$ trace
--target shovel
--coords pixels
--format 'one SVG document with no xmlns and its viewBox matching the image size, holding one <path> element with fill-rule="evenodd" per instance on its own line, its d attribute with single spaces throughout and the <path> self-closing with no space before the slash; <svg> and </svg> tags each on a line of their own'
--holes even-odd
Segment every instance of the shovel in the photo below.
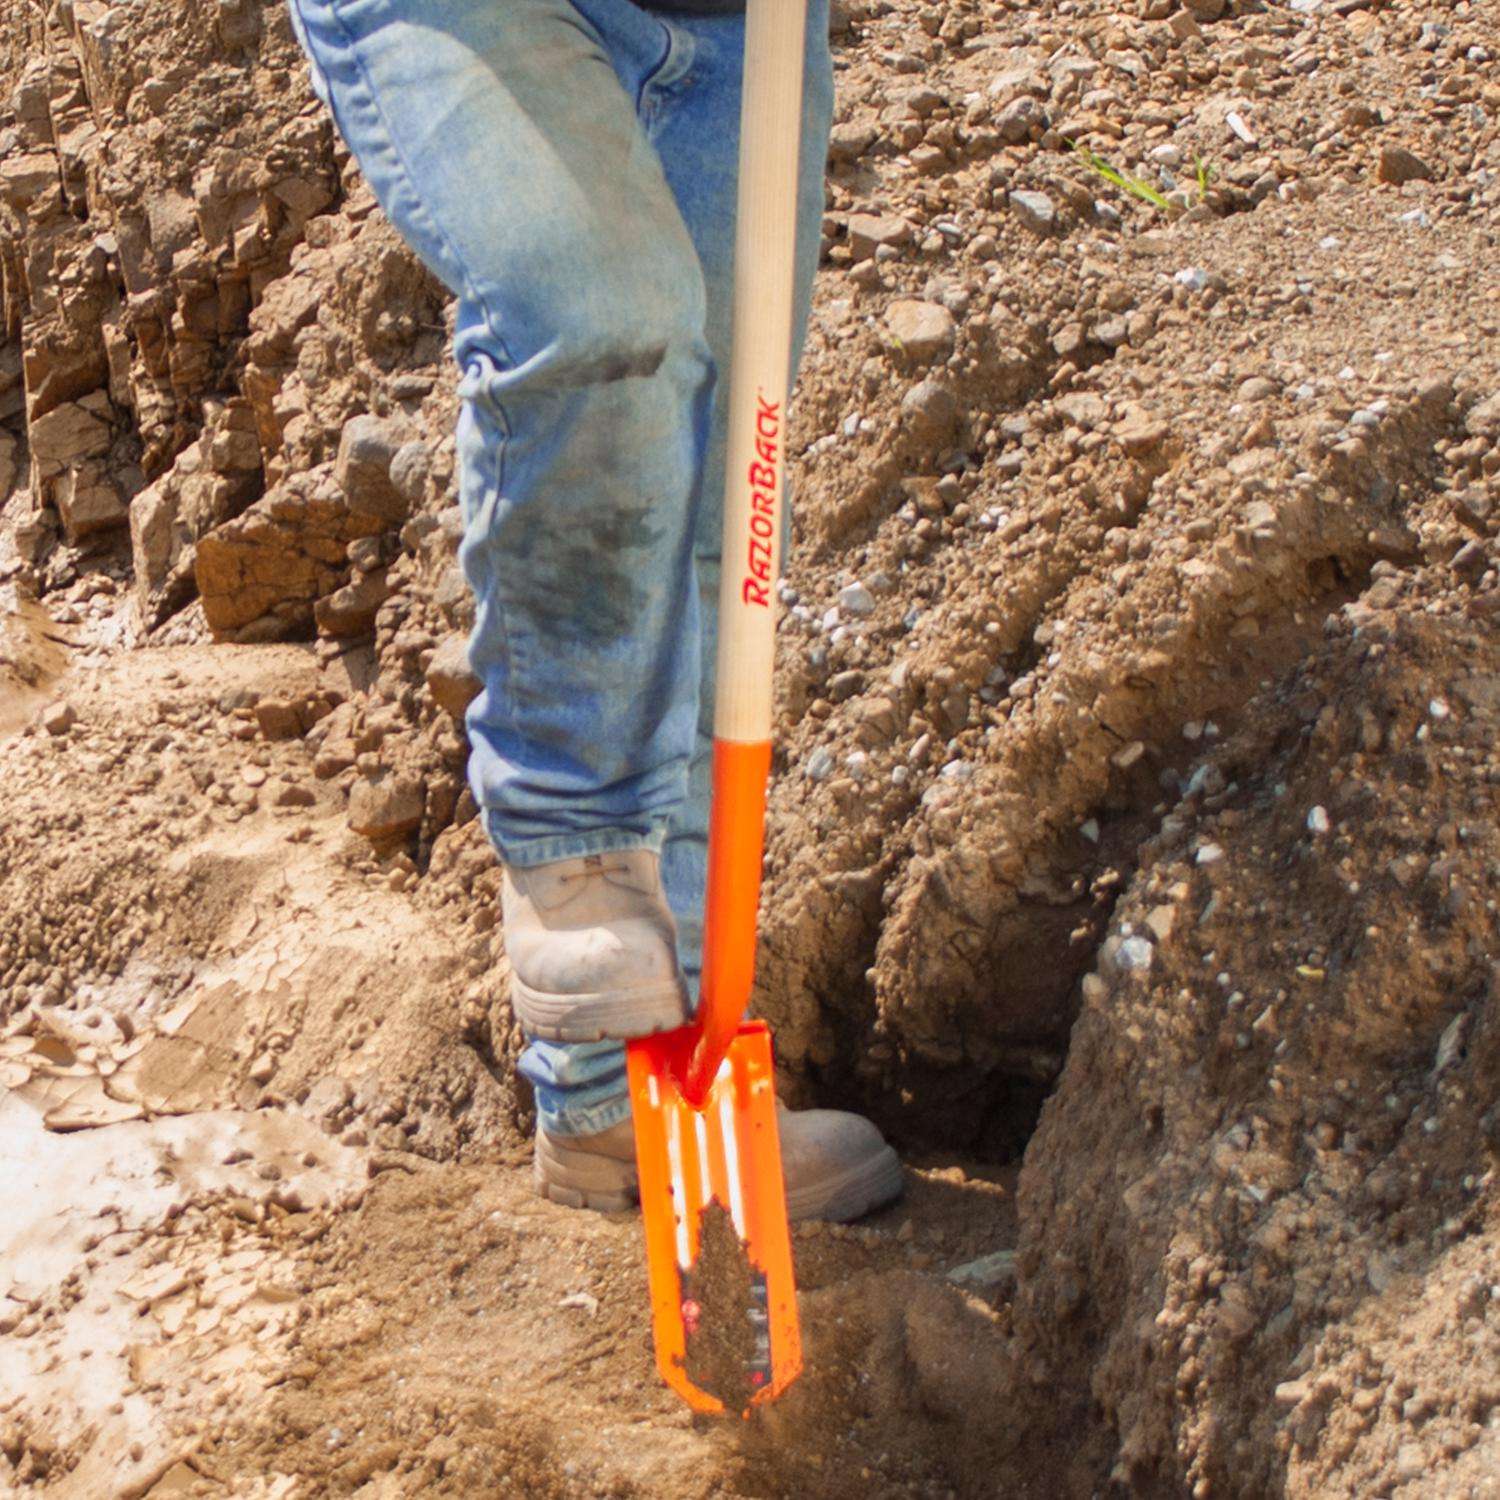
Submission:
<svg viewBox="0 0 1500 1500">
<path fill-rule="evenodd" d="M 801 1345 L 778 1129 L 770 1032 L 764 1023 L 744 1023 L 753 980 L 770 747 L 776 594 L 784 494 L 786 415 L 792 345 L 797 184 L 807 0 L 748 0 L 741 125 L 722 585 L 719 606 L 718 674 L 701 1003 L 693 1024 L 628 1044 L 627 1056 L 658 1368 L 665 1381 L 697 1411 L 742 1413 L 781 1394 L 801 1370 Z"/>
</svg>

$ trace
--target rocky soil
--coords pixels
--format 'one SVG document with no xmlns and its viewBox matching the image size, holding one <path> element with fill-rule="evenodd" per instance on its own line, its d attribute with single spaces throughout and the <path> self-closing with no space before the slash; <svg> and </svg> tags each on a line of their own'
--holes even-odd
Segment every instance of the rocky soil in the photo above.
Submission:
<svg viewBox="0 0 1500 1500">
<path fill-rule="evenodd" d="M 407 1495 L 1500 1496 L 1500 766 L 1500 5 L 1494 0 L 1158 0 L 1024 4 L 845 0 L 834 22 L 839 91 L 816 310 L 795 416 L 797 542 L 787 578 L 759 1009 L 774 1023 L 787 1094 L 872 1111 L 912 1161 L 908 1201 L 854 1229 L 797 1233 L 810 1370 L 786 1400 L 748 1424 L 696 1425 L 654 1382 L 638 1227 L 534 1200 L 491 856 L 464 787 L 467 595 L 457 564 L 447 300 L 383 221 L 311 94 L 283 12 L 256 0 L 0 3 L 0 1333 L 0 1494 L 76 1497 Z"/>
</svg>

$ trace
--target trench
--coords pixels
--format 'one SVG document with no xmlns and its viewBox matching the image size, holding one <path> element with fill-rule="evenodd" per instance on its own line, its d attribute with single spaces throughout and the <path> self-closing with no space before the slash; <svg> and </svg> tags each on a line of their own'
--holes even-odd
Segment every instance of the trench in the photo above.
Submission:
<svg viewBox="0 0 1500 1500">
<path fill-rule="evenodd" d="M 838 1037 L 831 1063 L 807 1066 L 804 1079 L 817 1102 L 867 1113 L 903 1151 L 921 1156 L 951 1154 L 990 1168 L 1018 1164 L 1066 1064 L 1070 1031 L 1082 1007 L 1082 982 L 1095 968 L 1117 904 L 1141 870 L 1144 850 L 1166 817 L 1195 795 L 1189 788 L 1193 771 L 1216 744 L 1229 740 L 1241 725 L 1246 681 L 1294 681 L 1300 665 L 1321 639 L 1323 619 L 1360 595 L 1370 582 L 1370 558 L 1330 553 L 1305 564 L 1306 595 L 1220 664 L 1216 679 L 1192 677 L 1177 696 L 1175 711 L 1136 734 L 1156 748 L 1129 771 L 1117 771 L 1089 816 L 1097 827 L 1097 843 L 1071 836 L 1048 851 L 1056 879 L 1082 892 L 1074 902 L 1023 901 L 991 936 L 985 959 L 998 978 L 1019 968 L 1030 983 L 1034 1010 L 1058 1016 L 1057 1026 L 1008 1040 L 999 1052 L 973 1029 L 959 1039 L 964 1061 L 946 1066 L 900 1051 L 890 1067 L 870 1067 L 870 994 L 866 973 L 875 962 L 881 934 L 878 917 L 868 923 L 865 944 L 843 968 L 844 983 L 820 996 L 822 1013 Z M 1214 725 L 1213 739 L 1184 737 L 1188 720 Z M 1287 732 L 1304 728 L 1288 707 Z"/>
</svg>

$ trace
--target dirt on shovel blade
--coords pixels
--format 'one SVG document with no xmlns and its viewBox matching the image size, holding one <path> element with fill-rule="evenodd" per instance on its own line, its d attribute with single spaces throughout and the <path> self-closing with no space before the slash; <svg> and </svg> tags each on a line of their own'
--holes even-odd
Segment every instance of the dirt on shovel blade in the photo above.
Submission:
<svg viewBox="0 0 1500 1500">
<path fill-rule="evenodd" d="M 769 1379 L 770 1359 L 765 1275 L 753 1264 L 727 1210 L 715 1199 L 700 1214 L 699 1256 L 683 1280 L 683 1309 L 686 1338 L 684 1368 L 692 1382 L 722 1402 L 727 1412 L 743 1413 L 759 1388 Z"/>
</svg>

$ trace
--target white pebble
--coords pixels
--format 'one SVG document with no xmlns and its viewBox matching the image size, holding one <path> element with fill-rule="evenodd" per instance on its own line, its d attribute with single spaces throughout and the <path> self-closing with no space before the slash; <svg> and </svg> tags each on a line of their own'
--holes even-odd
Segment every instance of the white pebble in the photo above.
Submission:
<svg viewBox="0 0 1500 1500">
<path fill-rule="evenodd" d="M 1306 825 L 1309 830 L 1316 835 L 1328 833 L 1330 826 L 1330 820 L 1326 809 L 1320 805 L 1314 805 L 1307 814 Z"/>
<path fill-rule="evenodd" d="M 873 613 L 876 607 L 876 600 L 870 590 L 862 583 L 857 581 L 842 588 L 839 593 L 839 605 L 851 614 L 862 617 Z"/>
<path fill-rule="evenodd" d="M 813 751 L 805 764 L 805 775 L 816 783 L 825 780 L 832 772 L 835 766 L 835 762 L 832 752 L 825 746 L 818 746 Z"/>
</svg>

